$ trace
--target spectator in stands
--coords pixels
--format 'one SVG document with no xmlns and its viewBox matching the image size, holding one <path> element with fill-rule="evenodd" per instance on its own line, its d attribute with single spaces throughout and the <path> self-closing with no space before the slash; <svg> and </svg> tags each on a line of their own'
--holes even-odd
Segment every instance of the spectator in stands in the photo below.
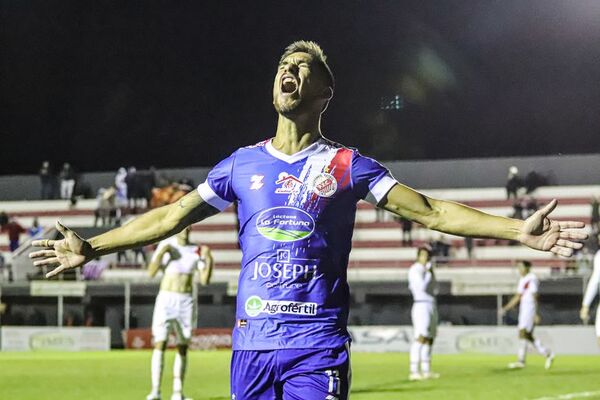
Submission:
<svg viewBox="0 0 600 400">
<path fill-rule="evenodd" d="M 116 203 L 117 207 L 121 208 L 127 206 L 128 190 L 126 179 L 127 175 L 127 172 L 125 168 L 121 167 L 118 171 L 115 177 L 115 187 L 117 192 L 116 195 Z"/>
<path fill-rule="evenodd" d="M 534 197 L 529 195 L 526 195 L 514 201 L 513 206 L 513 212 L 511 217 L 517 219 L 526 219 L 538 210 L 539 206 L 537 201 Z"/>
<path fill-rule="evenodd" d="M 32 225 L 28 230 L 28 233 L 30 237 L 35 238 L 39 237 L 42 233 L 43 232 L 43 228 L 39 225 L 39 222 L 38 217 L 34 217 L 34 219 Z"/>
<path fill-rule="evenodd" d="M 155 188 L 152 190 L 153 194 L 150 206 L 152 208 L 160 207 L 165 205 L 174 203 L 190 191 L 191 187 L 187 185 L 177 183 L 173 183 L 163 188 Z"/>
<path fill-rule="evenodd" d="M 27 232 L 26 229 L 21 226 L 17 221 L 12 218 L 11 217 L 6 224 L 2 226 L 2 232 L 6 232 L 8 234 L 9 242 L 9 248 L 11 252 L 15 251 L 19 247 L 19 243 L 20 235 Z"/>
<path fill-rule="evenodd" d="M 64 163 L 61 171 L 59 176 L 61 182 L 60 191 L 61 199 L 72 199 L 73 192 L 75 185 L 75 174 L 70 164 L 68 163 Z"/>
<path fill-rule="evenodd" d="M 432 250 L 432 256 L 436 258 L 436 261 L 440 262 L 440 263 L 448 261 L 450 253 L 450 249 L 451 245 L 447 241 L 444 235 L 440 234 L 437 239 L 431 242 L 430 246 Z"/>
<path fill-rule="evenodd" d="M 139 255 L 141 257 L 141 261 L 139 264 L 144 265 L 148 263 L 147 255 L 145 247 L 137 247 L 139 248 L 132 249 L 133 255 L 133 262 L 138 265 L 138 257 Z"/>
<path fill-rule="evenodd" d="M 472 237 L 465 237 L 464 240 L 464 244 L 467 252 L 467 256 L 469 260 L 472 260 L 473 256 L 474 240 Z"/>
<path fill-rule="evenodd" d="M 405 246 L 412 246 L 413 243 L 412 238 L 412 234 L 413 222 L 410 220 L 403 217 L 397 217 L 399 218 L 395 218 L 400 224 L 401 225 L 402 233 L 402 245 Z"/>
<path fill-rule="evenodd" d="M 77 197 L 81 198 L 90 199 L 94 197 L 92 186 L 89 182 L 84 179 L 82 174 L 76 174 L 75 185 L 73 197 Z"/>
<path fill-rule="evenodd" d="M 55 178 L 51 170 L 49 161 L 44 161 L 40 169 L 39 174 L 41 186 L 41 199 L 43 200 L 54 199 L 54 184 Z"/>
<path fill-rule="evenodd" d="M 529 194 L 535 191 L 539 187 L 547 185 L 548 181 L 547 177 L 535 171 L 531 171 L 526 175 L 525 180 L 525 184 L 526 194 Z"/>
<path fill-rule="evenodd" d="M 94 228 L 100 221 L 102 226 L 112 226 L 117 216 L 116 197 L 117 189 L 113 186 L 107 189 L 103 188 L 98 189 L 98 193 L 96 198 L 97 204 L 95 211 Z"/>
<path fill-rule="evenodd" d="M 139 188 L 137 172 L 136 167 L 132 166 L 128 169 L 125 181 L 127 185 L 127 192 L 128 206 L 131 213 L 137 213 L 137 200 L 139 196 Z"/>
<path fill-rule="evenodd" d="M 518 168 L 515 166 L 511 166 L 508 173 L 506 187 L 507 199 L 513 198 L 517 199 L 517 193 L 519 188 L 523 187 L 523 182 L 519 174 Z"/>
<path fill-rule="evenodd" d="M 598 199 L 598 197 L 594 196 L 592 197 L 591 206 L 591 227 L 593 232 L 596 233 L 600 232 L 600 203 Z"/>
<path fill-rule="evenodd" d="M 149 207 L 152 197 L 152 189 L 157 186 L 158 179 L 158 175 L 156 170 L 154 167 L 150 167 L 150 169 L 143 173 L 138 173 L 139 187 L 139 197 L 145 204 L 142 205 L 145 207 Z"/>
</svg>

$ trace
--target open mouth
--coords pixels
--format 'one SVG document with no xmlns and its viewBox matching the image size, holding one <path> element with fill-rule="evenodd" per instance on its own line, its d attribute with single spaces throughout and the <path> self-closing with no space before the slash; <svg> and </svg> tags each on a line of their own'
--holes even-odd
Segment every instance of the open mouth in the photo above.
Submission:
<svg viewBox="0 0 600 400">
<path fill-rule="evenodd" d="M 298 84 L 296 80 L 293 76 L 289 75 L 285 75 L 282 77 L 281 84 L 281 92 L 285 94 L 291 94 L 297 91 L 298 87 Z"/>
</svg>

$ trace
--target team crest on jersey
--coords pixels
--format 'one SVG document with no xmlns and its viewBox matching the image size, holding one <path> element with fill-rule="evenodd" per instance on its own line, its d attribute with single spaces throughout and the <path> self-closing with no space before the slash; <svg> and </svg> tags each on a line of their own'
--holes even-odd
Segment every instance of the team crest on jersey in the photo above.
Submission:
<svg viewBox="0 0 600 400">
<path fill-rule="evenodd" d="M 324 172 L 319 174 L 315 177 L 313 181 L 312 186 L 314 193 L 321 197 L 331 197 L 336 192 L 337 188 L 337 181 L 334 176 L 328 173 Z"/>
<path fill-rule="evenodd" d="M 250 190 L 257 190 L 261 189 L 264 185 L 263 178 L 264 180 L 264 175 L 260 175 L 256 174 L 258 175 L 253 175 L 250 180 L 251 182 Z"/>
<path fill-rule="evenodd" d="M 279 174 L 278 180 L 274 183 L 281 186 L 275 190 L 275 194 L 290 194 L 299 192 L 303 184 L 301 180 L 296 177 L 285 172 Z"/>
</svg>

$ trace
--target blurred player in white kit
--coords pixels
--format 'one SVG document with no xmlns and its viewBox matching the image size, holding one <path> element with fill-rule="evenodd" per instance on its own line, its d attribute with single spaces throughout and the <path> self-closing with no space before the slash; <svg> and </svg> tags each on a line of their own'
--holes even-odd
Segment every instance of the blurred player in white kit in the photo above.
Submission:
<svg viewBox="0 0 600 400">
<path fill-rule="evenodd" d="M 191 226 L 176 235 L 160 242 L 148 267 L 151 276 L 155 276 L 161 268 L 163 273 L 159 292 L 156 299 L 152 324 L 152 332 L 154 347 L 151 363 L 152 392 L 147 396 L 147 400 L 161 400 L 160 386 L 164 362 L 164 354 L 167 344 L 169 331 L 173 331 L 177 338 L 177 351 L 174 362 L 173 373 L 174 378 L 172 400 L 182 400 L 187 398 L 183 395 L 183 384 L 186 368 L 188 343 L 191 338 L 195 315 L 193 294 L 194 276 L 196 271 L 200 272 L 199 280 L 202 285 L 207 285 L 210 281 L 213 265 L 213 260 L 210 249 L 206 246 L 197 246 L 190 243 L 189 238 Z"/>
<path fill-rule="evenodd" d="M 600 284 L 600 250 L 598 250 L 594 256 L 593 267 L 593 271 L 587 285 L 580 312 L 580 317 L 584 323 L 587 323 L 589 316 L 590 306 L 594 299 L 598 293 Z M 600 313 L 599 311 L 600 307 L 597 306 L 595 322 L 595 327 L 598 343 L 600 346 Z"/>
<path fill-rule="evenodd" d="M 410 351 L 410 369 L 409 380 L 437 379 L 440 375 L 431 371 L 431 355 L 432 347 L 437 331 L 438 318 L 436 301 L 437 285 L 431 259 L 431 248 L 423 246 L 417 250 L 417 261 L 410 267 L 408 275 L 409 287 L 413 297 L 413 304 L 411 312 L 411 317 L 414 330 L 413 341 Z"/>
<path fill-rule="evenodd" d="M 531 271 L 531 262 L 522 260 L 517 263 L 518 272 L 521 276 L 517 288 L 517 292 L 511 299 L 502 309 L 503 315 L 520 303 L 518 321 L 519 337 L 520 341 L 518 351 L 518 361 L 508 365 L 509 369 L 525 368 L 526 357 L 528 344 L 531 343 L 539 353 L 546 358 L 545 367 L 547 369 L 551 368 L 554 358 L 552 351 L 544 346 L 539 339 L 534 338 L 533 333 L 535 326 L 540 320 L 538 312 L 538 302 L 539 280 L 535 274 Z"/>
</svg>

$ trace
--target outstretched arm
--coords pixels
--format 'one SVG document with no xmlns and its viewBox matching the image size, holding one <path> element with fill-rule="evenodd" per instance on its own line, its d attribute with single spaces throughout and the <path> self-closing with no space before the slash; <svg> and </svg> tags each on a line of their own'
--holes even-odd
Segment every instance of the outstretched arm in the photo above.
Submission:
<svg viewBox="0 0 600 400">
<path fill-rule="evenodd" d="M 416 221 L 430 229 L 461 236 L 486 237 L 501 239 L 516 240 L 531 248 L 544 251 L 549 251 L 562 256 L 571 256 L 574 249 L 579 249 L 583 245 L 576 240 L 583 240 L 587 238 L 587 234 L 580 231 L 572 231 L 568 229 L 580 229 L 584 227 L 583 223 L 575 221 L 558 221 L 549 219 L 548 216 L 557 205 L 556 199 L 524 221 L 503 217 L 491 215 L 456 202 L 433 199 L 402 184 L 396 184 L 381 201 L 379 206 L 400 216 Z"/>
<path fill-rule="evenodd" d="M 35 259 L 34 266 L 57 266 L 45 276 L 52 277 L 66 270 L 82 266 L 88 261 L 96 257 L 119 251 L 136 248 L 160 241 L 177 233 L 187 226 L 200 221 L 219 212 L 218 210 L 204 201 L 197 191 L 193 191 L 185 196 L 175 203 L 149 211 L 125 225 L 89 239 L 83 239 L 73 231 L 57 222 L 56 227 L 65 238 L 61 240 L 37 240 L 32 242 L 32 246 L 43 247 L 47 249 L 30 253 L 30 258 Z"/>
</svg>

